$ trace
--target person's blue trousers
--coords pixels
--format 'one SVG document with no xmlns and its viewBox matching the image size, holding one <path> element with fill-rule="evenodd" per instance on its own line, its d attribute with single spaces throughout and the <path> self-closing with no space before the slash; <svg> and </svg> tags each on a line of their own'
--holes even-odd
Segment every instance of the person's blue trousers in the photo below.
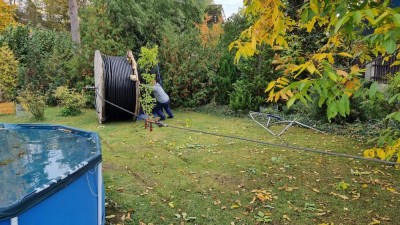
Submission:
<svg viewBox="0 0 400 225">
<path fill-rule="evenodd" d="M 168 101 L 164 103 L 156 102 L 156 107 L 155 105 L 154 111 L 160 118 L 160 120 L 165 120 L 165 116 L 163 112 L 163 110 L 165 110 L 169 117 L 169 118 L 173 118 L 173 114 L 171 110 L 169 104 L 170 106 L 170 101 Z"/>
</svg>

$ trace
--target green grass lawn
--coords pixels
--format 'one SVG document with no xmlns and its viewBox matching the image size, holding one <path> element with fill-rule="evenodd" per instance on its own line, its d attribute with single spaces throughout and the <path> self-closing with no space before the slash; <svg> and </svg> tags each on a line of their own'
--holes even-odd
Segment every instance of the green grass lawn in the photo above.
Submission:
<svg viewBox="0 0 400 225">
<path fill-rule="evenodd" d="M 85 110 L 80 117 L 58 117 L 56 108 L 48 108 L 45 123 L 66 125 L 99 133 L 102 142 L 103 160 L 107 207 L 107 224 L 213 224 L 217 225 L 246 224 L 375 224 L 400 224 L 400 171 L 392 167 L 369 162 L 308 153 L 202 134 L 188 132 L 167 127 L 155 128 L 152 133 L 144 129 L 144 122 L 115 122 L 98 125 L 95 110 Z M 265 130 L 247 118 L 226 118 L 186 111 L 175 111 L 175 119 L 165 120 L 167 124 L 193 129 L 244 137 L 250 139 L 326 150 L 356 155 L 361 155 L 366 143 L 340 136 L 317 133 L 311 130 L 295 127 L 290 128 L 287 133 L 278 138 L 271 135 Z M 9 123 L 32 123 L 28 116 L 17 117 L 12 116 L 0 116 L 0 122 Z"/>
</svg>

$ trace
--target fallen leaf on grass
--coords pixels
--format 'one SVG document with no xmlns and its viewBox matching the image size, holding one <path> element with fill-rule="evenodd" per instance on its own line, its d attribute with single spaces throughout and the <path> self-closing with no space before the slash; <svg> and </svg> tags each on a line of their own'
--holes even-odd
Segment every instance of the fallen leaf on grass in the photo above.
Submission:
<svg viewBox="0 0 400 225">
<path fill-rule="evenodd" d="M 258 199 L 262 202 L 264 202 L 268 200 L 272 200 L 272 196 L 270 192 L 268 192 L 265 190 L 254 190 L 250 192 L 255 193 L 257 199 Z M 254 203 L 255 199 L 253 197 L 253 201 L 250 203 Z"/>
<path fill-rule="evenodd" d="M 320 192 L 318 189 L 314 188 L 312 190 L 317 193 L 321 193 Z"/>
<path fill-rule="evenodd" d="M 337 196 L 345 200 L 348 200 L 350 198 L 344 195 L 338 194 L 334 192 L 331 192 L 330 195 Z"/>
<path fill-rule="evenodd" d="M 354 175 L 359 176 L 364 175 L 368 175 L 372 173 L 370 172 L 360 172 L 357 170 L 352 170 L 351 168 L 351 174 Z"/>
<path fill-rule="evenodd" d="M 346 190 L 349 186 L 349 184 L 343 181 L 340 182 L 335 185 L 335 189 L 338 190 Z"/>
<path fill-rule="evenodd" d="M 104 218 L 108 219 L 111 219 L 117 217 L 114 215 L 109 215 Z"/>
<path fill-rule="evenodd" d="M 290 221 L 292 220 L 286 215 L 283 215 L 283 219 Z"/>
<path fill-rule="evenodd" d="M 213 204 L 216 205 L 220 205 L 221 203 L 221 201 L 219 200 L 213 201 Z"/>
<path fill-rule="evenodd" d="M 315 213 L 315 216 L 323 216 L 327 214 L 328 213 L 322 212 L 320 213 Z"/>
<path fill-rule="evenodd" d="M 351 194 L 352 200 L 358 200 L 360 197 L 361 196 L 360 193 L 355 192 L 351 192 L 352 196 Z"/>
<path fill-rule="evenodd" d="M 172 208 L 174 208 L 174 202 L 169 202 L 168 205 Z"/>
<path fill-rule="evenodd" d="M 396 194 L 400 194 L 400 193 L 395 190 L 394 188 L 386 188 L 386 190 L 392 193 Z"/>
<path fill-rule="evenodd" d="M 285 190 L 287 192 L 291 192 L 300 188 L 296 187 L 289 187 L 285 185 L 283 186 L 278 188 L 278 190 Z"/>
<path fill-rule="evenodd" d="M 371 222 L 367 225 L 373 225 L 380 224 L 380 221 L 374 218 L 372 218 L 372 222 Z"/>
<path fill-rule="evenodd" d="M 239 205 L 235 204 L 231 206 L 231 209 L 235 209 L 241 207 Z"/>
<path fill-rule="evenodd" d="M 380 221 L 384 220 L 382 221 L 390 221 L 391 219 L 391 218 L 384 216 L 382 217 L 377 214 L 374 216 L 380 220 Z"/>
</svg>

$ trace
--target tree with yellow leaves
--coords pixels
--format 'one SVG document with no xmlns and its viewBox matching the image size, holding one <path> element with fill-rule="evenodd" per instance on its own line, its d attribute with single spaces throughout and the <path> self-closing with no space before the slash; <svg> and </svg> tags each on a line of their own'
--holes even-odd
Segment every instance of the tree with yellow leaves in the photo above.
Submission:
<svg viewBox="0 0 400 225">
<path fill-rule="evenodd" d="M 292 1 L 286 0 L 245 0 L 244 13 L 252 24 L 247 30 L 243 31 L 239 39 L 230 44 L 230 48 L 237 48 L 236 63 L 243 57 L 250 57 L 257 53 L 259 46 L 268 45 L 282 53 L 291 51 L 291 44 L 294 40 L 292 33 L 301 30 L 309 32 L 317 29 L 325 34 L 324 43 L 320 48 L 313 52 L 301 56 L 301 60 L 289 54 L 276 54 L 274 64 L 284 71 L 284 76 L 270 82 L 266 89 L 269 94 L 268 101 L 286 100 L 289 108 L 295 101 L 299 100 L 306 104 L 312 100 L 311 94 L 319 96 L 318 106 L 327 105 L 327 119 L 332 119 L 338 115 L 347 116 L 350 112 L 350 98 L 359 95 L 361 91 L 361 78 L 366 63 L 378 57 L 383 57 L 386 61 L 392 54 L 396 54 L 396 59 L 400 60 L 400 53 L 398 52 L 400 36 L 400 8 L 392 8 L 390 0 L 312 0 L 306 1 L 295 9 L 298 14 L 294 17 L 288 16 L 287 12 Z M 400 111 L 387 115 L 400 122 Z M 342 62 L 346 59 L 350 62 L 348 66 L 343 66 Z M 392 65 L 399 65 L 400 61 L 396 61 Z M 371 87 L 376 89 L 376 84 Z"/>
<path fill-rule="evenodd" d="M 8 25 L 15 25 L 16 23 L 15 18 L 14 20 L 15 8 L 13 5 L 9 5 L 2 0 L 0 0 L 0 32 L 4 30 Z"/>
</svg>

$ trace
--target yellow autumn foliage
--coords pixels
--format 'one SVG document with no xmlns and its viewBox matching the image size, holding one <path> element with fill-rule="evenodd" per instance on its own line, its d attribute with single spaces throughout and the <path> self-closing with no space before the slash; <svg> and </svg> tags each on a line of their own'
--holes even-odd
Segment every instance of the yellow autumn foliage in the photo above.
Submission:
<svg viewBox="0 0 400 225">
<path fill-rule="evenodd" d="M 17 23 L 14 18 L 15 10 L 15 6 L 9 5 L 3 1 L 0 1 L 0 32 L 4 30 L 8 25 L 16 25 Z"/>
<path fill-rule="evenodd" d="M 377 158 L 383 160 L 390 160 L 394 158 L 397 158 L 396 162 L 400 163 L 400 139 L 398 139 L 394 144 L 385 146 L 386 147 L 380 148 L 376 148 L 368 149 L 363 152 L 364 157 L 369 158 Z"/>
<path fill-rule="evenodd" d="M 0 97 L 0 102 L 4 96 L 3 100 L 13 100 L 11 99 L 14 91 L 15 94 L 15 89 L 17 85 L 17 74 L 18 62 L 15 57 L 12 51 L 6 46 L 2 46 L 0 49 L 0 92 L 5 95 Z"/>
</svg>

